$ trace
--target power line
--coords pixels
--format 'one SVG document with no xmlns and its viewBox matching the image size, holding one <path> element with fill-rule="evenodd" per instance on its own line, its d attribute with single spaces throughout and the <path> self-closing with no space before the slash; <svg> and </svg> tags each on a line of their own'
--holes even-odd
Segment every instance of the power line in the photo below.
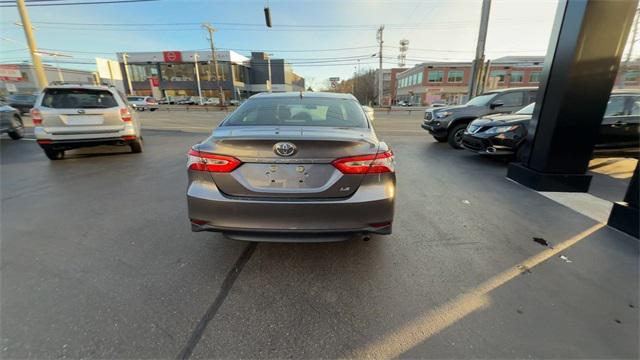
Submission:
<svg viewBox="0 0 640 360">
<path fill-rule="evenodd" d="M 158 1 L 160 0 L 109 0 L 107 1 L 91 1 L 85 2 L 63 3 L 35 3 L 29 2 L 29 7 L 57 6 L 62 6 L 85 5 L 92 5 L 109 4 L 132 3 Z M 11 7 L 15 7 L 18 5 L 0 5 L 0 8 Z"/>
</svg>

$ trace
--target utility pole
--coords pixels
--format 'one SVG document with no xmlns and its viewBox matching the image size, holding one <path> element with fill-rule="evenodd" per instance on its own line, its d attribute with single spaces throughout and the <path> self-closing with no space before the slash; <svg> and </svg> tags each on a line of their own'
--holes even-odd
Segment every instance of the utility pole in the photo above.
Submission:
<svg viewBox="0 0 640 360">
<path fill-rule="evenodd" d="M 198 53 L 194 53 L 195 72 L 197 83 L 199 102 L 200 105 L 203 105 L 202 98 L 201 84 L 200 80 L 198 62 L 198 57 L 199 57 Z"/>
<path fill-rule="evenodd" d="M 378 28 L 376 37 L 379 44 L 379 51 L 378 55 L 379 57 L 379 70 L 378 83 L 379 81 L 378 88 L 378 106 L 380 107 L 382 106 L 383 92 L 383 67 L 382 63 L 383 43 L 383 35 L 384 25 L 382 25 Z"/>
<path fill-rule="evenodd" d="M 125 73 L 125 75 L 127 79 L 128 88 L 130 96 L 135 94 L 132 85 L 132 83 L 128 68 L 128 58 L 129 56 L 126 52 L 122 54 L 124 67 Z"/>
<path fill-rule="evenodd" d="M 622 70 L 620 74 L 619 86 L 624 89 L 625 85 L 625 73 L 629 70 L 630 66 L 631 59 L 638 32 L 638 23 L 640 19 L 640 7 L 636 11 L 635 21 L 633 27 L 632 33 L 630 39 L 629 49 L 626 56 L 624 66 L 622 66 Z"/>
<path fill-rule="evenodd" d="M 215 49 L 214 44 L 214 32 L 217 30 L 210 24 L 203 24 L 202 26 L 208 30 L 209 34 L 209 38 L 211 50 L 211 54 L 214 64 L 215 74 L 217 85 L 219 92 L 220 105 L 225 105 L 225 95 L 223 91 L 221 86 L 218 66 Z"/>
<path fill-rule="evenodd" d="M 47 84 L 46 76 L 40 56 L 39 56 L 35 39 L 33 35 L 33 31 L 24 0 L 16 0 L 17 5 L 20 15 L 22 24 L 32 60 L 39 88 L 40 89 L 44 88 Z"/>
<path fill-rule="evenodd" d="M 491 4 L 491 0 L 483 0 L 482 5 L 480 25 L 476 50 L 475 59 L 473 60 L 469 85 L 469 99 L 477 95 L 477 90 L 480 79 L 479 77 L 484 61 L 484 53 L 487 33 Z"/>
</svg>

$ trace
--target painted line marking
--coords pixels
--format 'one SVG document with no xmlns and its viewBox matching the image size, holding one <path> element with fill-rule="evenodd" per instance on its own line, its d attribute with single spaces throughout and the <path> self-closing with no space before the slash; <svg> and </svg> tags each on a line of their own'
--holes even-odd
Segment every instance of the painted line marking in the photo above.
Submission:
<svg viewBox="0 0 640 360">
<path fill-rule="evenodd" d="M 508 269 L 458 297 L 427 312 L 403 326 L 387 334 L 383 337 L 355 350 L 353 354 L 346 356 L 353 358 L 396 358 L 417 345 L 423 342 L 432 336 L 437 334 L 475 311 L 488 308 L 491 304 L 489 293 L 520 275 L 524 269 L 531 269 L 577 243 L 605 226 L 605 224 L 599 223 L 553 247 L 543 251 Z"/>
</svg>

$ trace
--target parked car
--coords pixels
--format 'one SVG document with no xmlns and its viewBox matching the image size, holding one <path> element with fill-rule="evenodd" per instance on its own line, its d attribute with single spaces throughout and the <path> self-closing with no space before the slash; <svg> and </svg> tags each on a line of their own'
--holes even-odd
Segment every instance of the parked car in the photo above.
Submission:
<svg viewBox="0 0 640 360">
<path fill-rule="evenodd" d="M 410 102 L 403 101 L 399 101 L 397 104 L 398 106 L 409 107 L 413 106 L 414 105 Z"/>
<path fill-rule="evenodd" d="M 192 97 L 188 96 L 184 96 L 186 97 L 179 97 L 179 99 L 176 99 L 175 104 L 180 105 L 187 105 L 192 104 Z"/>
<path fill-rule="evenodd" d="M 24 134 L 24 128 L 22 119 L 20 111 L 17 109 L 8 105 L 7 103 L 0 101 L 0 134 L 7 133 L 11 139 L 17 140 L 23 138 Z"/>
<path fill-rule="evenodd" d="M 15 94 L 7 96 L 7 103 L 12 107 L 19 110 L 21 114 L 25 113 L 29 113 L 30 109 L 33 107 L 36 100 L 36 96 L 29 94 Z"/>
<path fill-rule="evenodd" d="M 444 107 L 448 105 L 445 103 L 432 103 L 430 107 L 433 108 Z"/>
<path fill-rule="evenodd" d="M 127 99 L 128 103 L 136 110 L 143 111 L 147 110 L 151 111 L 155 111 L 159 108 L 158 103 L 153 97 L 145 96 L 128 96 Z"/>
<path fill-rule="evenodd" d="M 238 106 L 240 103 L 240 101 L 236 99 L 233 99 L 229 100 L 229 105 L 234 106 Z"/>
<path fill-rule="evenodd" d="M 219 105 L 220 103 L 220 99 L 216 97 L 209 97 L 204 101 L 204 105 Z"/>
<path fill-rule="evenodd" d="M 234 239 L 266 241 L 328 241 L 343 240 L 357 234 L 391 234 L 394 213 L 395 183 L 394 155 L 386 144 L 378 139 L 371 123 L 364 114 L 355 97 L 349 94 L 313 92 L 289 92 L 285 93 L 264 93 L 253 96 L 226 118 L 208 139 L 192 147 L 188 154 L 188 179 L 187 202 L 192 231 L 219 231 Z"/>
<path fill-rule="evenodd" d="M 128 145 L 133 153 L 140 153 L 143 149 L 140 127 L 140 123 L 135 113 L 116 89 L 108 86 L 80 85 L 51 85 L 46 87 L 38 97 L 34 107 L 31 111 L 31 116 L 34 126 L 34 133 L 38 143 L 44 151 L 47 157 L 52 160 L 62 159 L 66 150 L 84 147 L 102 145 Z"/>
<path fill-rule="evenodd" d="M 594 148 L 594 155 L 631 155 L 637 158 L 640 150 L 640 91 L 614 91 L 609 100 L 600 129 L 599 137 Z M 492 115 L 477 119 L 470 123 L 464 134 L 462 144 L 467 149 L 480 154 L 499 155 L 509 155 L 517 153 L 527 136 L 527 127 L 532 118 L 535 102 L 513 114 L 507 115 Z"/>
<path fill-rule="evenodd" d="M 161 104 L 166 105 L 171 104 L 171 101 L 169 97 L 164 97 L 158 100 L 158 104 Z"/>
<path fill-rule="evenodd" d="M 421 126 L 431 134 L 437 141 L 442 142 L 447 141 L 452 148 L 462 149 L 462 140 L 464 132 L 469 123 L 475 119 L 486 115 L 498 113 L 512 113 L 535 101 L 537 90 L 534 86 L 526 88 L 514 88 L 490 91 L 473 98 L 464 105 L 450 106 L 435 108 L 431 107 L 426 109 L 424 115 L 424 121 Z"/>
<path fill-rule="evenodd" d="M 373 121 L 374 119 L 374 114 L 375 116 L 374 110 L 373 108 L 365 105 L 362 105 L 362 107 L 369 119 L 369 120 Z"/>
</svg>

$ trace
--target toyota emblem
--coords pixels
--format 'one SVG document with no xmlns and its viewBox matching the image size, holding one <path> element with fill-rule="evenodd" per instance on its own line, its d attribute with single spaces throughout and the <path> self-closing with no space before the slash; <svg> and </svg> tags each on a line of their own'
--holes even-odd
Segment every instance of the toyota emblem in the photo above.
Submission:
<svg viewBox="0 0 640 360">
<path fill-rule="evenodd" d="M 295 154 L 297 150 L 296 146 L 292 143 L 288 142 L 279 142 L 274 145 L 273 149 L 276 154 L 280 156 L 286 157 L 291 156 Z"/>
</svg>

